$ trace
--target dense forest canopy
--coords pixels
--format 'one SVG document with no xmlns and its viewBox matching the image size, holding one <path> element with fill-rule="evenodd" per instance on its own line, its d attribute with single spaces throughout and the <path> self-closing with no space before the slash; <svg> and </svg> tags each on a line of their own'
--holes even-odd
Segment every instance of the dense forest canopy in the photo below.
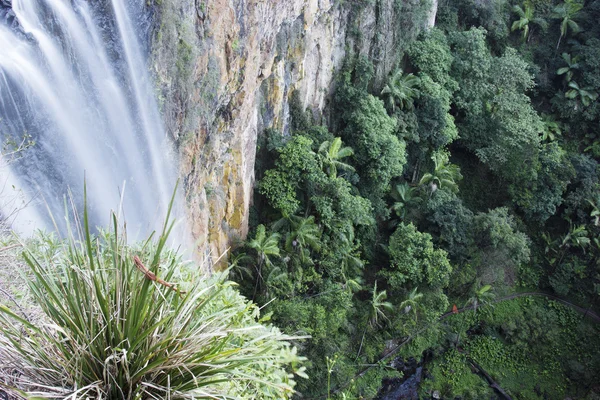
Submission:
<svg viewBox="0 0 600 400">
<path fill-rule="evenodd" d="M 287 135 L 268 129 L 260 139 L 257 151 L 257 184 L 249 238 L 233 256 L 231 273 L 245 295 L 264 306 L 263 312 L 288 334 L 309 334 L 312 339 L 298 343 L 309 363 L 310 380 L 298 382 L 302 398 L 374 398 L 383 378 L 397 386 L 410 376 L 397 366 L 412 356 L 419 360 L 422 397 L 478 399 L 509 395 L 519 399 L 599 398 L 597 379 L 600 374 L 600 338 L 595 311 L 600 310 L 600 117 L 600 0 L 440 0 L 435 29 L 405 35 L 416 38 L 397 50 L 397 66 L 385 82 L 376 82 L 372 59 L 350 55 L 337 80 L 327 126 L 320 125 L 297 103 L 292 106 L 292 133 Z M 363 4 L 356 0 L 342 6 L 357 10 Z"/>
<path fill-rule="evenodd" d="M 48 232 L 28 239 L 0 238 L 0 399 L 69 398 L 137 399 L 148 398 L 453 399 L 600 399 L 600 0 L 396 0 L 388 2 L 396 19 L 384 33 L 379 23 L 368 58 L 361 44 L 361 16 L 381 17 L 382 2 L 375 0 L 333 1 L 327 12 L 350 21 L 344 36 L 346 57 L 337 75 L 324 111 L 304 108 L 299 88 L 283 95 L 289 130 L 266 129 L 257 139 L 254 191 L 248 235 L 229 255 L 229 268 L 210 275 L 182 261 L 176 251 L 168 250 L 167 240 L 175 225 L 168 218 L 176 202 L 175 194 L 168 205 L 162 233 L 132 245 L 114 213 L 111 229 L 93 231 L 86 183 L 82 187 L 82 215 L 66 225 L 65 241 Z M 177 73 L 191 82 L 194 53 L 184 28 L 173 22 L 178 52 L 186 53 L 174 63 Z M 243 54 L 247 45 L 226 34 L 226 70 L 242 69 L 235 79 L 247 90 Z M 210 203 L 189 201 L 188 206 L 218 214 L 211 206 L 222 200 L 240 232 L 245 231 L 245 213 L 228 194 Z M 220 139 L 212 142 L 208 130 L 198 134 L 232 157 L 232 163 L 252 164 L 252 155 L 243 155 Z M 223 179 L 230 188 L 242 183 L 252 190 L 251 176 L 226 165 Z M 198 32 L 208 42 L 215 38 L 205 24 L 207 2 L 195 2 Z M 211 184 L 186 176 L 187 195 L 209 196 Z M 4 142 L 4 159 L 36 145 L 27 135 L 22 142 Z M 199 83 L 213 100 L 223 77 L 209 75 Z M 211 159 L 198 158 L 187 138 L 179 143 L 195 168 Z M 15 15 L 11 0 L 0 0 L 0 16 L 12 25 Z M 395 49 L 381 46 L 381 36 L 394 35 Z M 426 27 L 433 4 L 438 4 L 435 27 Z M 233 99 L 222 113 L 238 121 Z M 382 76 L 389 54 L 393 52 L 395 63 L 389 74 Z M 140 2 L 158 13 L 163 0 Z M 242 14 L 257 3 L 238 2 L 236 12 Z M 114 0 L 112 10 L 124 16 L 123 2 Z M 73 11 L 62 2 L 50 2 L 57 10 Z M 214 220 L 209 218 L 205 228 L 211 237 Z M 249 198 L 232 188 L 231 197 Z M 75 53 L 64 51 L 69 61 L 75 63 Z M 57 19 L 50 30 L 63 31 Z"/>
</svg>

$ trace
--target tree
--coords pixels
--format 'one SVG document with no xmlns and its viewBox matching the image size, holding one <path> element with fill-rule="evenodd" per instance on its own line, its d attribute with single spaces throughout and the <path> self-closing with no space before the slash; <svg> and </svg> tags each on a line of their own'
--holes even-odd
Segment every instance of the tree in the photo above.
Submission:
<svg viewBox="0 0 600 400">
<path fill-rule="evenodd" d="M 369 321 L 372 327 L 379 326 L 378 319 L 383 319 L 387 320 L 387 316 L 385 315 L 385 311 L 392 311 L 394 307 L 393 307 L 392 303 L 385 301 L 387 299 L 387 295 L 385 290 L 378 292 L 377 289 L 377 282 L 376 280 L 372 292 L 372 297 L 369 303 L 370 304 Z"/>
<path fill-rule="evenodd" d="M 557 49 L 559 48 L 562 38 L 568 34 L 569 29 L 574 33 L 578 33 L 580 29 L 579 25 L 573 19 L 583 7 L 583 4 L 576 0 L 565 0 L 563 3 L 558 5 L 554 8 L 553 13 L 555 18 L 561 19 L 560 28 L 560 36 L 556 48 Z"/>
<path fill-rule="evenodd" d="M 509 187 L 510 194 L 514 201 L 523 211 L 528 220 L 542 223 L 552 216 L 563 201 L 563 194 L 567 189 L 568 185 L 574 176 L 575 172 L 565 150 L 561 148 L 557 142 L 549 142 L 540 146 L 538 164 L 534 171 L 528 171 L 524 169 Z"/>
<path fill-rule="evenodd" d="M 433 81 L 429 76 L 422 74 L 421 79 L 421 94 L 420 98 L 416 103 L 415 115 L 417 118 L 417 127 L 418 139 L 422 144 L 422 149 L 428 147 L 433 150 L 441 149 L 448 145 L 458 138 L 458 131 L 454 122 L 454 116 L 450 113 L 452 94 L 438 83 Z"/>
<path fill-rule="evenodd" d="M 390 187 L 390 181 L 400 175 L 406 162 L 406 144 L 395 135 L 396 123 L 395 119 L 389 116 L 385 110 L 382 101 L 369 94 L 358 91 L 352 88 L 346 88 L 343 96 L 347 105 L 342 116 L 346 126 L 342 135 L 346 143 L 350 145 L 355 150 L 354 158 L 360 179 L 357 185 L 362 195 L 372 202 L 376 215 L 387 216 L 388 210 L 383 199 Z M 345 89 L 338 89 L 343 93 Z M 342 93 L 337 96 L 342 98 Z"/>
<path fill-rule="evenodd" d="M 426 75 L 434 82 L 438 83 L 445 89 L 450 92 L 454 91 L 458 88 L 457 83 L 451 78 L 450 73 L 453 61 L 453 58 L 447 36 L 439 29 L 435 27 L 424 32 L 418 40 L 411 44 L 408 50 L 408 54 L 411 64 L 420 71 L 420 76 Z"/>
<path fill-rule="evenodd" d="M 415 76 L 411 73 L 404 75 L 402 69 L 397 69 L 387 83 L 381 92 L 381 95 L 387 98 L 387 104 L 389 109 L 393 112 L 396 110 L 396 106 L 401 109 L 408 109 L 412 108 L 414 99 L 419 97 L 418 84 L 419 86 L 419 78 Z"/>
<path fill-rule="evenodd" d="M 261 224 L 257 228 L 254 238 L 246 243 L 246 246 L 254 250 L 258 256 L 259 265 L 267 264 L 270 263 L 270 256 L 279 256 L 280 254 L 279 242 L 280 236 L 278 233 L 272 233 L 267 235 L 265 226 Z"/>
<path fill-rule="evenodd" d="M 456 193 L 458 190 L 458 182 L 462 177 L 458 166 L 449 163 L 448 156 L 445 152 L 435 152 L 431 158 L 434 163 L 434 171 L 431 173 L 425 173 L 422 177 L 419 182 L 420 185 L 429 185 L 432 193 L 439 189 L 447 189 L 452 192 Z"/>
<path fill-rule="evenodd" d="M 590 87 L 582 88 L 574 81 L 570 81 L 568 85 L 570 89 L 565 93 L 565 97 L 569 99 L 574 99 L 579 98 L 582 104 L 587 107 L 594 101 L 598 98 L 598 94 Z"/>
<path fill-rule="evenodd" d="M 519 16 L 518 20 L 514 21 L 511 27 L 511 31 L 519 30 L 523 30 L 523 40 L 527 41 L 529 34 L 530 28 L 530 24 L 534 23 L 545 29 L 547 26 L 547 22 L 540 18 L 536 18 L 534 15 L 534 6 L 531 2 L 526 0 L 522 7 L 518 5 L 513 6 L 513 11 Z"/>
<path fill-rule="evenodd" d="M 326 141 L 321 144 L 319 148 L 319 154 L 324 165 L 330 177 L 336 178 L 338 169 L 350 171 L 355 171 L 352 166 L 339 160 L 352 156 L 354 152 L 351 147 L 342 147 L 342 138 L 336 137 L 332 142 Z"/>
<path fill-rule="evenodd" d="M 257 227 L 255 237 L 246 243 L 247 247 L 254 250 L 257 254 L 258 258 L 258 262 L 255 266 L 257 277 L 254 293 L 255 298 L 258 287 L 266 284 L 266 280 L 263 274 L 263 266 L 271 264 L 270 256 L 279 256 L 280 254 L 279 242 L 280 236 L 278 233 L 273 233 L 267 236 L 265 226 L 261 224 Z"/>
<path fill-rule="evenodd" d="M 455 104 L 459 111 L 457 122 L 461 135 L 461 142 L 492 170 L 510 182 L 518 180 L 524 173 L 532 177 L 537 167 L 541 126 L 541 120 L 532 106 L 531 100 L 525 93 L 534 87 L 534 81 L 528 63 L 513 49 L 507 48 L 501 57 L 493 57 L 486 45 L 485 32 L 476 28 L 463 32 L 457 32 L 450 35 L 455 57 L 452 70 L 453 76 L 459 83 L 460 88 L 455 95 Z"/>
<path fill-rule="evenodd" d="M 435 288 L 442 288 L 447 286 L 452 268 L 447 258 L 447 252 L 433 247 L 431 235 L 417 231 L 413 224 L 400 223 L 392 236 L 388 247 L 391 260 L 389 267 L 383 269 L 379 275 L 387 279 L 388 285 L 394 290 L 404 290 L 408 286 L 417 286 Z"/>
<path fill-rule="evenodd" d="M 430 148 L 437 149 L 447 145 L 459 137 L 454 121 L 454 117 L 450 112 L 453 92 L 458 89 L 457 83 L 450 75 L 453 58 L 447 38 L 440 30 L 433 28 L 422 35 L 420 39 L 411 45 L 408 52 L 410 62 L 419 72 L 419 98 L 415 103 L 415 114 L 418 119 L 417 129 L 418 137 L 421 143 L 426 142 L 430 144 Z"/>
<path fill-rule="evenodd" d="M 436 194 L 429 199 L 426 205 L 426 223 L 422 225 L 424 230 L 432 235 L 435 243 L 448 252 L 453 262 L 463 265 L 469 261 L 473 254 L 473 224 L 474 214 L 455 193 L 447 191 L 437 191 Z"/>
<path fill-rule="evenodd" d="M 364 267 L 364 261 L 360 258 L 359 245 L 355 243 L 354 228 L 350 228 L 347 233 L 339 232 L 336 243 L 338 249 L 341 253 L 340 258 L 340 267 L 344 288 L 353 292 L 360 290 L 362 283 L 361 273 Z"/>
<path fill-rule="evenodd" d="M 406 219 L 407 211 L 410 207 L 417 205 L 421 200 L 418 192 L 418 188 L 411 186 L 408 183 L 404 182 L 394 186 L 391 190 L 390 195 L 395 202 L 391 207 L 392 210 L 395 211 L 396 215 L 402 219 Z"/>
<path fill-rule="evenodd" d="M 517 223 L 506 207 L 500 207 L 484 213 L 478 213 L 473 220 L 473 234 L 476 247 L 473 258 L 479 261 L 479 275 L 488 275 L 502 272 L 509 276 L 515 276 L 521 266 L 529 262 L 530 258 L 530 242 L 528 237 L 517 229 Z M 498 280 L 505 278 L 501 276 Z"/>
<path fill-rule="evenodd" d="M 491 291 L 492 287 L 491 285 L 486 285 L 478 287 L 480 283 L 476 283 L 476 285 L 474 285 L 471 297 L 466 301 L 465 307 L 472 305 L 473 307 L 474 313 L 477 313 L 477 308 L 482 306 L 491 305 L 495 296 Z"/>
<path fill-rule="evenodd" d="M 304 181 L 309 180 L 322 173 L 316 154 L 312 150 L 312 140 L 303 136 L 295 136 L 281 148 L 277 149 L 278 157 L 275 163 L 275 168 L 267 170 L 264 176 L 259 183 L 259 192 L 266 197 L 272 206 L 276 209 L 280 211 L 282 215 L 293 215 L 301 205 L 297 191 L 301 188 Z"/>
<path fill-rule="evenodd" d="M 320 239 L 321 232 L 318 226 L 316 225 L 314 216 L 310 216 L 306 218 L 294 215 L 289 217 L 290 225 L 290 230 L 285 236 L 286 250 L 290 252 L 300 251 L 309 247 L 315 250 L 319 250 L 320 246 L 319 237 Z"/>
<path fill-rule="evenodd" d="M 416 322 L 418 318 L 418 309 L 419 303 L 423 297 L 423 293 L 418 293 L 418 287 L 415 287 L 409 294 L 405 300 L 400 303 L 399 308 L 405 310 L 403 311 L 407 314 L 412 311 Z"/>
</svg>

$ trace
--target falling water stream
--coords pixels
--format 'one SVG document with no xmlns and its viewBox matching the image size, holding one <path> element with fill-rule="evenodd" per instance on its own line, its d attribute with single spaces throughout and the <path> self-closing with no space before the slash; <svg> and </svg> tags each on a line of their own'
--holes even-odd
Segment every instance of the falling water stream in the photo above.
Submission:
<svg viewBox="0 0 600 400">
<path fill-rule="evenodd" d="M 4 18 L 0 25 L 0 134 L 4 143 L 9 143 L 2 153 L 7 154 L 22 142 L 26 148 L 17 157 L 5 155 L 0 170 L 0 199 L 3 219 L 15 229 L 27 234 L 35 228 L 50 228 L 53 223 L 49 215 L 53 216 L 59 229 L 64 229 L 65 199 L 69 190 L 77 207 L 81 209 L 83 198 L 83 184 L 85 175 L 90 215 L 95 225 L 107 225 L 110 210 L 118 209 L 121 203 L 130 234 L 145 234 L 161 225 L 175 184 L 175 159 L 171 143 L 165 135 L 147 65 L 146 52 L 141 45 L 139 18 L 143 10 L 143 2 L 128 0 L 12 0 L 12 10 L 7 11 L 10 0 L 0 0 L 5 5 Z"/>
</svg>

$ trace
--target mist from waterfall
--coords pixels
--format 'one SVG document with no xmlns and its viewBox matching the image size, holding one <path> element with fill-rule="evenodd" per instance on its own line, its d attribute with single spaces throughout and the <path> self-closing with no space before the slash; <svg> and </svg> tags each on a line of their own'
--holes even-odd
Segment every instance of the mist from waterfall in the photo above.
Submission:
<svg viewBox="0 0 600 400">
<path fill-rule="evenodd" d="M 145 234 L 161 226 L 176 180 L 176 164 L 173 146 L 165 134 L 146 60 L 147 52 L 141 47 L 139 18 L 144 3 L 122 0 L 107 0 L 96 2 L 81 0 L 12 0 L 13 23 L 0 23 L 0 133 L 4 143 L 21 144 L 25 134 L 36 144 L 24 151 L 22 156 L 1 167 L 0 193 L 3 217 L 17 230 L 25 234 L 38 227 L 52 228 L 47 207 L 58 224 L 59 230 L 64 229 L 65 199 L 69 189 L 78 208 L 82 207 L 84 174 L 87 183 L 88 207 L 94 225 L 107 225 L 111 211 L 122 206 L 130 235 Z"/>
</svg>

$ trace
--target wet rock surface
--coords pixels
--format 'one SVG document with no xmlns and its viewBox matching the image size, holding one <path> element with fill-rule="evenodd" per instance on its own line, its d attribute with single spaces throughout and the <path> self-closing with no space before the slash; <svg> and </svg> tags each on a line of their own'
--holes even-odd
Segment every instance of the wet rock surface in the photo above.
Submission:
<svg viewBox="0 0 600 400">
<path fill-rule="evenodd" d="M 0 0 L 0 23 L 6 24 L 8 26 L 12 28 L 18 28 L 18 21 L 16 20 L 16 16 L 12 8 L 12 0 Z"/>
<path fill-rule="evenodd" d="M 403 374 L 403 378 L 384 378 L 382 381 L 382 387 L 375 399 L 380 400 L 419 400 L 418 388 L 423 376 L 423 366 L 412 357 L 407 360 L 397 358 L 392 361 L 391 366 Z"/>
</svg>

